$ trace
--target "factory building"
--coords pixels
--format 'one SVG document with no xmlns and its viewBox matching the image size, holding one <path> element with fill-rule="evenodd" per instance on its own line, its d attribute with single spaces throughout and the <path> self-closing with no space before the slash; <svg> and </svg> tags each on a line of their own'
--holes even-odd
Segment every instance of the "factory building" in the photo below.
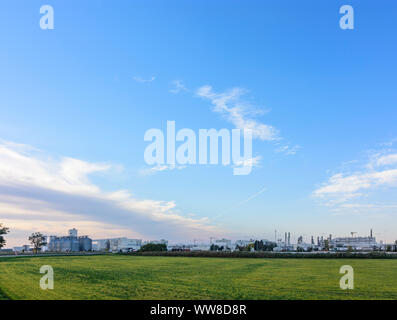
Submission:
<svg viewBox="0 0 397 320">
<path fill-rule="evenodd" d="M 125 237 L 120 238 L 100 239 L 93 241 L 93 250 L 96 251 L 100 251 L 121 252 L 136 251 L 140 249 L 142 245 L 142 240 L 138 239 L 129 239 Z"/>
<path fill-rule="evenodd" d="M 78 231 L 75 229 L 70 229 L 68 235 L 69 236 L 60 236 L 62 237 L 54 236 L 50 236 L 49 239 L 48 250 L 55 252 L 71 252 L 88 251 L 92 251 L 92 240 L 87 236 L 82 236 L 78 237 Z"/>
<path fill-rule="evenodd" d="M 92 251 L 92 239 L 91 239 L 87 236 L 80 236 L 79 238 L 78 236 L 79 242 L 79 250 L 82 251 Z"/>
<path fill-rule="evenodd" d="M 371 251 L 379 247 L 374 237 L 347 237 L 345 238 L 336 238 L 332 240 L 331 245 L 338 251 L 345 251 L 349 249 L 360 251 Z"/>
<path fill-rule="evenodd" d="M 376 242 L 376 238 L 374 236 L 373 238 L 372 229 L 368 237 L 349 237 L 335 238 L 331 240 L 330 241 L 330 245 L 335 249 L 339 251 L 345 251 L 349 249 L 360 251 L 371 251 L 377 248 L 379 248 L 379 244 Z"/>
<path fill-rule="evenodd" d="M 21 246 L 13 247 L 13 251 L 19 253 L 25 252 L 29 252 L 33 250 L 32 249 L 30 245 L 25 245 Z"/>
<path fill-rule="evenodd" d="M 168 251 L 209 251 L 210 249 L 210 244 L 206 243 L 198 243 L 194 242 L 193 244 L 176 244 L 168 245 L 167 248 Z"/>
<path fill-rule="evenodd" d="M 291 236 L 290 232 L 285 232 L 284 241 L 283 243 L 282 239 L 278 239 L 276 244 L 278 245 L 272 249 L 276 252 L 281 252 L 294 251 L 294 247 L 291 243 Z"/>
</svg>

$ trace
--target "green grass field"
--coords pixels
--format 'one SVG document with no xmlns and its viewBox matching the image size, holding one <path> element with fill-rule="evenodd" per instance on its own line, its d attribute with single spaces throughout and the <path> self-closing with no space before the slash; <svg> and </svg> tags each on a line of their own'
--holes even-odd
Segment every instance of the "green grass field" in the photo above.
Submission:
<svg viewBox="0 0 397 320">
<path fill-rule="evenodd" d="M 397 299 L 397 260 L 364 259 L 260 259 L 168 257 L 115 256 L 108 256 L 0 258 L 0 299 L 154 299 Z M 339 268 L 343 265 L 351 265 L 355 270 L 354 290 L 343 291 L 339 287 Z M 39 279 L 43 276 L 39 272 L 41 265 L 51 265 L 54 270 L 55 290 L 42 290 L 39 286 Z"/>
</svg>

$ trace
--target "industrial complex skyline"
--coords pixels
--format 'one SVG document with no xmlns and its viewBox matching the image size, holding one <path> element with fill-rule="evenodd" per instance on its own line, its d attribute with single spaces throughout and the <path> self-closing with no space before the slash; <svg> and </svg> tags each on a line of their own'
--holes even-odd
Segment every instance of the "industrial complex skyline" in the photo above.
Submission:
<svg viewBox="0 0 397 320">
<path fill-rule="evenodd" d="M 291 232 L 285 232 L 284 237 L 280 237 L 276 229 L 273 240 L 252 237 L 249 239 L 228 239 L 224 238 L 220 239 L 215 237 L 205 240 L 194 239 L 193 241 L 186 240 L 181 242 L 170 242 L 166 239 L 154 240 L 132 239 L 122 236 L 110 238 L 94 239 L 87 235 L 79 235 L 77 228 L 69 229 L 67 235 L 47 235 L 41 234 L 46 240 L 40 251 L 59 252 L 80 252 L 98 251 L 123 252 L 138 251 L 144 244 L 163 244 L 167 246 L 169 251 L 202 251 L 213 250 L 212 246 L 216 245 L 222 250 L 235 251 L 256 243 L 260 241 L 265 244 L 269 244 L 272 246 L 266 250 L 279 252 L 286 251 L 345 251 L 349 250 L 362 251 L 372 251 L 376 250 L 393 251 L 397 251 L 397 240 L 388 243 L 383 240 L 376 241 L 372 228 L 367 236 L 358 235 L 357 232 L 351 232 L 349 237 L 334 237 L 330 233 L 326 238 L 322 235 L 312 236 L 306 240 L 302 235 L 295 238 L 296 242 L 291 236 Z M 27 252 L 33 250 L 33 246 L 27 244 L 12 247 L 13 252 Z"/>
<path fill-rule="evenodd" d="M 160 244 L 165 246 L 166 250 L 171 251 L 262 251 L 285 252 L 344 252 L 348 251 L 363 252 L 382 251 L 397 252 L 397 240 L 391 243 L 386 243 L 382 240 L 378 241 L 373 234 L 373 230 L 366 236 L 357 236 L 355 232 L 351 232 L 351 235 L 347 237 L 334 237 L 330 233 L 328 237 L 312 235 L 310 241 L 305 241 L 304 237 L 300 235 L 295 243 L 291 237 L 291 232 L 285 232 L 284 238 L 278 238 L 275 230 L 275 240 L 263 239 L 254 239 L 256 238 L 234 240 L 225 238 L 219 239 L 210 237 L 209 241 L 201 242 L 197 240 L 177 243 L 170 243 L 167 239 L 153 240 L 131 239 L 124 237 L 96 239 L 92 239 L 86 235 L 79 235 L 77 229 L 74 228 L 69 230 L 67 235 L 60 236 L 50 235 L 41 235 L 46 239 L 39 249 L 42 253 L 47 252 L 51 253 L 62 252 L 66 253 L 81 252 L 99 252 L 128 253 L 138 251 L 147 244 Z M 12 251 L 16 254 L 25 253 L 33 253 L 35 249 L 32 245 L 25 244 L 20 246 L 16 246 L 11 249 L 3 249 L 3 251 Z"/>
</svg>

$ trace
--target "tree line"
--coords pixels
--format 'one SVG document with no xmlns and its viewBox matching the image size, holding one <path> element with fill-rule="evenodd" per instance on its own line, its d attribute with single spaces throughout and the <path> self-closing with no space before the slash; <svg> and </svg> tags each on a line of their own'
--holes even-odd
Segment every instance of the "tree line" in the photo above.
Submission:
<svg viewBox="0 0 397 320">
<path fill-rule="evenodd" d="M 47 245 L 46 237 L 41 233 L 39 232 L 34 232 L 28 238 L 33 247 L 34 252 L 37 253 L 40 251 L 43 246 Z M 10 232 L 9 228 L 4 226 L 1 222 L 0 224 L 0 249 L 2 248 L 6 245 L 6 241 L 4 236 Z"/>
</svg>

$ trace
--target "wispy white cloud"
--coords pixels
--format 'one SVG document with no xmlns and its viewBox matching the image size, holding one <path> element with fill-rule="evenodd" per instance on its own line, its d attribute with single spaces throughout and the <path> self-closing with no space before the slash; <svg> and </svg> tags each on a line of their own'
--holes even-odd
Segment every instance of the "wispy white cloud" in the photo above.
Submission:
<svg viewBox="0 0 397 320">
<path fill-rule="evenodd" d="M 186 168 L 186 166 L 176 165 L 168 165 L 164 164 L 166 165 L 159 165 L 152 167 L 143 169 L 138 172 L 142 175 L 149 175 L 154 174 L 159 172 L 177 170 L 181 170 L 185 168 Z"/>
<path fill-rule="evenodd" d="M 173 89 L 168 90 L 172 93 L 176 94 L 182 92 L 187 92 L 189 91 L 184 84 L 182 80 L 175 80 L 172 82 L 173 88 Z"/>
<path fill-rule="evenodd" d="M 156 78 L 157 77 L 153 76 L 149 78 L 143 78 L 138 76 L 134 76 L 133 78 L 136 82 L 143 83 L 153 82 Z"/>
<path fill-rule="evenodd" d="M 277 151 L 275 152 L 282 153 L 283 153 L 287 155 L 295 155 L 300 148 L 300 146 L 298 145 L 292 146 L 288 145 L 284 145 L 275 150 Z"/>
<path fill-rule="evenodd" d="M 234 167 L 258 167 L 260 166 L 260 162 L 262 158 L 262 156 L 258 156 L 247 159 L 243 159 L 234 163 L 233 164 Z"/>
<path fill-rule="evenodd" d="M 376 164 L 379 166 L 384 166 L 397 164 L 397 154 L 392 154 L 388 155 L 382 156 L 377 159 Z"/>
<path fill-rule="evenodd" d="M 342 173 L 337 173 L 331 176 L 328 181 L 314 191 L 313 194 L 316 198 L 322 199 L 327 206 L 343 208 L 379 208 L 379 205 L 363 204 L 356 201 L 369 197 L 369 193 L 376 191 L 380 188 L 384 188 L 388 189 L 397 187 L 397 153 L 392 153 L 386 154 L 378 153 L 371 158 L 360 170 L 356 170 L 352 172 Z M 393 205 L 388 207 L 392 209 Z"/>
<path fill-rule="evenodd" d="M 275 141 L 280 139 L 279 133 L 277 129 L 270 125 L 262 123 L 252 118 L 258 114 L 258 110 L 253 109 L 249 104 L 240 98 L 245 94 L 245 90 L 238 88 L 234 88 L 225 92 L 219 93 L 214 92 L 211 86 L 206 85 L 199 88 L 196 93 L 200 97 L 210 100 L 213 105 L 213 111 L 221 114 L 238 129 L 252 129 L 253 137 L 265 141 Z"/>
<path fill-rule="evenodd" d="M 397 137 L 393 138 L 386 142 L 381 143 L 381 146 L 392 147 L 397 141 Z"/>
<path fill-rule="evenodd" d="M 8 225 L 14 234 L 27 229 L 34 231 L 39 229 L 44 232 L 59 232 L 59 226 L 83 225 L 87 234 L 99 236 L 100 231 L 108 227 L 113 230 L 129 230 L 129 234 L 139 235 L 145 237 L 162 237 L 170 239 L 190 238 L 198 234 L 213 234 L 219 232 L 219 229 L 209 224 L 207 218 L 194 219 L 180 212 L 173 201 L 161 201 L 145 199 L 138 199 L 126 190 L 104 191 L 90 180 L 90 174 L 109 171 L 113 165 L 106 163 L 92 163 L 77 159 L 69 158 L 53 158 L 28 146 L 0 142 L 0 214 L 2 221 Z"/>
</svg>

